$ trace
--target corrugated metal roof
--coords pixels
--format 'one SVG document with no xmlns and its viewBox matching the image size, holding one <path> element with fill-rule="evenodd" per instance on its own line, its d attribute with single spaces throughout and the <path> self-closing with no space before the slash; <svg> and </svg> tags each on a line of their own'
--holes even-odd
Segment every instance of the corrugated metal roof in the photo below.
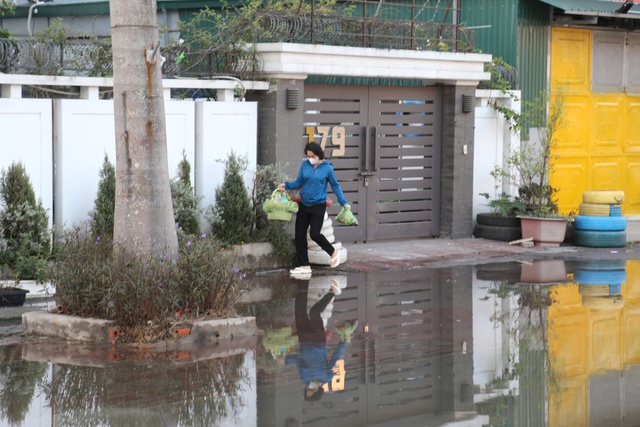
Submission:
<svg viewBox="0 0 640 427">
<path fill-rule="evenodd" d="M 85 4 L 108 3 L 108 0 L 52 0 L 46 1 L 40 0 L 42 6 L 53 5 L 69 5 L 80 6 Z M 16 6 L 21 7 L 28 7 L 37 2 L 33 0 L 16 0 Z"/>
<path fill-rule="evenodd" d="M 541 0 L 542 2 L 563 10 L 567 14 L 581 15 L 600 16 L 633 19 L 640 19 L 640 2 L 636 1 L 631 2 L 619 1 L 589 0 Z M 625 12 L 623 12 L 625 5 L 631 7 Z"/>
</svg>

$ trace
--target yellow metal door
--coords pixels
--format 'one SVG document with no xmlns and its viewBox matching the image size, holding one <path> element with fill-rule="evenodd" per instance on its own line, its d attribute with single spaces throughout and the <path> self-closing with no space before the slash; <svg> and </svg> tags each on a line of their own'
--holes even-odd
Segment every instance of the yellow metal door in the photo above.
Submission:
<svg viewBox="0 0 640 427">
<path fill-rule="evenodd" d="M 551 185 L 558 188 L 558 206 L 563 213 L 576 212 L 582 200 L 582 193 L 586 190 L 625 190 L 624 215 L 640 215 L 640 129 L 634 125 L 640 118 L 640 97 L 619 93 L 592 93 L 591 85 L 592 51 L 592 30 L 553 27 L 552 31 L 550 84 L 552 95 L 561 94 L 564 99 L 567 126 L 559 132 L 555 168 L 550 178 Z"/>
</svg>

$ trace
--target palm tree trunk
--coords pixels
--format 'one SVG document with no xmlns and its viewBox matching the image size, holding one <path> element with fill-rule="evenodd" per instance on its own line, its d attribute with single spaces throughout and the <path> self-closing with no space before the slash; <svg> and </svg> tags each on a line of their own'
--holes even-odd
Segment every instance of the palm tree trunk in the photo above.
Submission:
<svg viewBox="0 0 640 427">
<path fill-rule="evenodd" d="M 110 12 L 113 56 L 114 90 L 114 108 L 116 140 L 116 201 L 114 219 L 114 239 L 123 250 L 132 254 L 163 256 L 167 253 L 176 253 L 178 247 L 169 182 L 164 105 L 161 68 L 162 60 L 159 49 L 156 0 L 110 0 Z"/>
</svg>

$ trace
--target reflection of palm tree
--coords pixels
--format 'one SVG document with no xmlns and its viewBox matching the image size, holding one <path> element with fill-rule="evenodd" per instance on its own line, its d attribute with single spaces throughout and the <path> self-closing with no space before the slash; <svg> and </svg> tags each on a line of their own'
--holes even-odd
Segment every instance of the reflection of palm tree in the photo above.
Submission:
<svg viewBox="0 0 640 427">
<path fill-rule="evenodd" d="M 34 395 L 34 391 L 37 384 L 41 383 L 47 371 L 47 364 L 43 363 L 27 361 L 22 359 L 22 346 L 18 345 L 12 345 L 8 346 L 0 346 L 0 387 L 0 418 L 6 419 L 10 425 L 21 425 L 29 409 Z"/>
<path fill-rule="evenodd" d="M 62 365 L 56 365 L 51 380 L 44 389 L 51 406 L 55 409 L 56 422 L 60 425 L 198 425 L 207 426 L 220 425 L 220 420 L 235 412 L 242 413 L 245 409 L 241 397 L 249 385 L 244 365 L 245 354 L 194 362 L 177 363 L 167 359 L 144 362 L 110 363 L 105 367 Z"/>
</svg>

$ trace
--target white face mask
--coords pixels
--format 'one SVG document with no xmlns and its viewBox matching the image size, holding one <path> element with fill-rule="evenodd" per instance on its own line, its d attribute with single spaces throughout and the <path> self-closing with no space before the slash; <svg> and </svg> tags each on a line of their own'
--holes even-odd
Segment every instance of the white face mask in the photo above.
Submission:
<svg viewBox="0 0 640 427">
<path fill-rule="evenodd" d="M 316 165 L 318 163 L 319 159 L 317 158 L 310 158 L 308 159 L 311 165 Z"/>
</svg>

